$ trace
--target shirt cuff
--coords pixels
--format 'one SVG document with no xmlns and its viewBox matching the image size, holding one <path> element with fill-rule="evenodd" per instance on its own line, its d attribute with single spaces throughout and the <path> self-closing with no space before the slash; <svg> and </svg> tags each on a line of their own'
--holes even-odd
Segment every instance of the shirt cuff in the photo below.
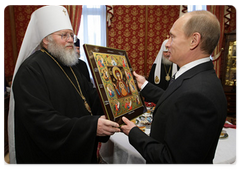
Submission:
<svg viewBox="0 0 240 170">
<path fill-rule="evenodd" d="M 142 91 L 144 88 L 148 83 L 148 81 L 146 80 L 141 87 L 140 91 Z"/>
</svg>

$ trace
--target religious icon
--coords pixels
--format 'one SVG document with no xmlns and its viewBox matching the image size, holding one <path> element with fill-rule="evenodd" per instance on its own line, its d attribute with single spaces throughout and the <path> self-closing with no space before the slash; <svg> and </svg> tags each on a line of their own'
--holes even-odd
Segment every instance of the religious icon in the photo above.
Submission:
<svg viewBox="0 0 240 170">
<path fill-rule="evenodd" d="M 109 77 L 107 69 L 103 69 L 102 72 L 102 76 L 107 82 L 109 79 Z"/>
<path fill-rule="evenodd" d="M 116 66 L 117 65 L 116 61 L 115 61 L 113 56 L 111 56 L 111 61 L 112 65 Z"/>
<path fill-rule="evenodd" d="M 125 69 L 125 73 L 128 79 L 132 78 L 131 77 L 131 74 L 126 70 Z"/>
<path fill-rule="evenodd" d="M 107 87 L 108 92 L 110 96 L 110 97 L 114 97 L 115 96 L 115 92 L 114 92 L 111 84 L 108 84 Z"/>
<path fill-rule="evenodd" d="M 133 119 L 146 111 L 143 99 L 140 95 L 139 90 L 136 84 L 135 85 L 136 80 L 132 73 L 133 71 L 127 56 L 126 51 L 110 48 L 103 47 L 84 44 L 84 48 L 89 64 L 99 95 L 100 99 L 102 103 L 103 109 L 107 118 L 121 124 L 123 123 L 121 117 L 124 116 L 129 119 Z"/>
<path fill-rule="evenodd" d="M 115 114 L 113 115 L 117 116 L 120 111 L 121 107 L 120 109 L 120 102 L 118 100 L 114 100 L 113 102 L 114 112 Z"/>
<path fill-rule="evenodd" d="M 127 99 L 126 98 L 125 107 L 126 109 L 131 110 L 132 110 L 132 102 L 131 98 Z"/>
<path fill-rule="evenodd" d="M 137 90 L 137 89 L 133 80 L 131 80 L 130 83 L 130 88 L 132 92 L 138 91 Z"/>
<path fill-rule="evenodd" d="M 115 88 L 115 89 L 117 92 L 118 97 L 124 97 L 128 95 L 131 95 L 131 92 L 128 85 L 126 81 L 123 80 L 123 75 L 121 71 L 118 67 L 116 67 L 116 66 L 112 68 L 112 72 L 115 79 L 113 79 L 113 85 Z"/>
<path fill-rule="evenodd" d="M 126 62 L 124 58 L 122 60 L 123 67 L 126 67 Z"/>
<path fill-rule="evenodd" d="M 140 102 L 139 96 L 138 95 L 134 97 L 136 97 L 136 103 L 139 104 Z"/>
<path fill-rule="evenodd" d="M 100 67 L 104 67 L 104 63 L 102 57 L 99 55 L 97 56 L 98 64 Z"/>
</svg>

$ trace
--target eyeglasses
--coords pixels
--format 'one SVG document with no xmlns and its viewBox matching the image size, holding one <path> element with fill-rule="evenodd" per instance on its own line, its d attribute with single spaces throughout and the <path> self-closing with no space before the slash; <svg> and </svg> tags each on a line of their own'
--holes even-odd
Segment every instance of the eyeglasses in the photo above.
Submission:
<svg viewBox="0 0 240 170">
<path fill-rule="evenodd" d="M 61 36 L 61 39 L 67 41 L 68 41 L 71 36 L 72 40 L 73 38 L 74 44 L 77 40 L 76 34 L 75 36 L 73 33 L 64 33 L 60 34 L 54 33 L 57 35 Z"/>
</svg>

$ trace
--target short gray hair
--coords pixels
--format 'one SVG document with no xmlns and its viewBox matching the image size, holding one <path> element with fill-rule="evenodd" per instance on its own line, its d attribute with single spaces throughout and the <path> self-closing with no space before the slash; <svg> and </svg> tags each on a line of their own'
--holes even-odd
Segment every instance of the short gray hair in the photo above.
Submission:
<svg viewBox="0 0 240 170">
<path fill-rule="evenodd" d="M 201 35 L 200 48 L 205 53 L 211 55 L 217 45 L 218 42 L 220 37 L 220 25 L 218 20 L 215 15 L 207 11 L 194 11 L 189 13 L 187 13 L 191 15 L 191 17 L 187 22 L 184 27 L 184 32 L 187 37 L 191 36 L 194 32 L 198 32 Z"/>
</svg>

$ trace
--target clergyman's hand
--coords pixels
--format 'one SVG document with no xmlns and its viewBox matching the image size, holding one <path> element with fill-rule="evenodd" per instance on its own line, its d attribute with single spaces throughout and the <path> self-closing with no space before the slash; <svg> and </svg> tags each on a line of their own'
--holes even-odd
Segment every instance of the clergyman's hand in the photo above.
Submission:
<svg viewBox="0 0 240 170">
<path fill-rule="evenodd" d="M 97 130 L 97 136 L 108 136 L 112 135 L 116 132 L 120 132 L 121 130 L 119 128 L 119 124 L 117 123 L 106 119 L 106 118 L 104 115 L 102 116 L 98 119 Z"/>
<path fill-rule="evenodd" d="M 130 130 L 137 125 L 134 124 L 134 123 L 125 117 L 123 116 L 122 118 L 123 122 L 127 125 L 123 125 L 121 126 L 121 130 L 122 130 L 124 134 L 129 135 Z"/>
<path fill-rule="evenodd" d="M 134 71 L 133 74 L 135 77 L 136 78 L 139 89 L 141 89 L 142 86 L 146 80 L 144 77 L 138 74 Z"/>
</svg>

